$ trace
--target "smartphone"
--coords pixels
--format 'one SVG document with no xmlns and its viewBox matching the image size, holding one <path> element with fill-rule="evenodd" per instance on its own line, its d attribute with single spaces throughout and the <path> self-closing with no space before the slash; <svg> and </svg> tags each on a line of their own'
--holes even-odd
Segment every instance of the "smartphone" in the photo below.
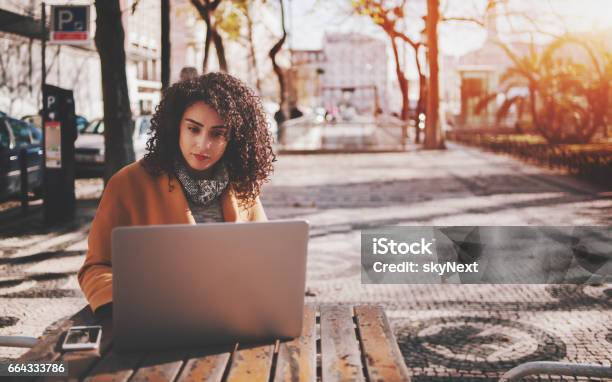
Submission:
<svg viewBox="0 0 612 382">
<path fill-rule="evenodd" d="M 62 347 L 63 350 L 82 350 L 95 349 L 99 348 L 102 332 L 102 326 L 74 326 L 69 329 L 65 337 Z"/>
</svg>

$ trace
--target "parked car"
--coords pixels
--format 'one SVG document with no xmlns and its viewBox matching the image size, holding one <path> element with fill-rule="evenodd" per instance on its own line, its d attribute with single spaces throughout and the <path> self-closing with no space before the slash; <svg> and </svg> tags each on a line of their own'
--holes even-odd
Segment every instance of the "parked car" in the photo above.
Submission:
<svg viewBox="0 0 612 382">
<path fill-rule="evenodd" d="M 21 119 L 36 126 L 37 128 L 41 129 L 42 124 L 40 115 L 26 115 L 28 116 L 23 116 Z M 89 122 L 88 121 L 85 117 L 78 115 L 76 115 L 76 119 L 77 131 L 80 133 L 84 128 L 88 126 Z"/>
<path fill-rule="evenodd" d="M 22 149 L 26 150 L 28 177 L 28 189 L 32 191 L 38 196 L 42 194 L 43 172 L 43 152 L 41 144 L 42 138 L 42 132 L 38 128 L 31 124 L 24 121 L 12 118 L 3 113 L 0 116 L 0 199 L 4 199 L 21 194 L 21 176 L 19 155 Z"/>
<path fill-rule="evenodd" d="M 89 123 L 87 127 L 81 131 L 75 143 L 75 156 L 76 170 L 81 173 L 88 172 L 99 174 L 103 173 L 105 158 L 104 133 L 104 119 L 95 119 Z M 146 151 L 146 144 L 150 130 L 152 115 L 143 115 L 135 118 L 132 138 L 133 142 L 136 160 L 142 159 Z"/>
</svg>

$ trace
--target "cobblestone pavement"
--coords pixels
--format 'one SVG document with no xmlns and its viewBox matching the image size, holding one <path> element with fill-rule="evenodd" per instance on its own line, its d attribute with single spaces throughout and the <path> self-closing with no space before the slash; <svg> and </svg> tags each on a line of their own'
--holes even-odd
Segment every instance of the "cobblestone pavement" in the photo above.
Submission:
<svg viewBox="0 0 612 382">
<path fill-rule="evenodd" d="M 535 360 L 554 360 L 612 365 L 612 283 L 583 286 L 559 285 L 362 285 L 360 281 L 360 229 L 387 225 L 612 225 L 612 195 L 563 175 L 527 165 L 514 159 L 450 144 L 447 151 L 411 151 L 406 153 L 280 156 L 272 181 L 264 187 L 263 203 L 270 219 L 293 218 L 308 219 L 311 225 L 307 282 L 307 300 L 319 303 L 379 303 L 385 306 L 407 364 L 415 381 L 496 380 L 503 372 L 520 363 Z M 86 237 L 102 182 L 80 180 L 79 217 L 75 223 L 52 230 L 40 226 L 40 212 L 34 207 L 30 219 L 13 218 L 5 211 L 0 217 L 0 335 L 40 335 L 45 327 L 55 320 L 75 312 L 85 304 L 75 276 L 86 252 Z M 0 360 L 20 356 L 22 349 L 0 348 Z M 540 376 L 542 380 L 556 379 L 549 376 Z"/>
</svg>

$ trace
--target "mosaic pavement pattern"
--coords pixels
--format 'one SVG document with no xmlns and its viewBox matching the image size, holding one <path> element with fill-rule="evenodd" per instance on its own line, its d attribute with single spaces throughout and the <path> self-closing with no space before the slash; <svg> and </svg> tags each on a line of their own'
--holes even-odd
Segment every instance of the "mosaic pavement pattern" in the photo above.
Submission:
<svg viewBox="0 0 612 382">
<path fill-rule="evenodd" d="M 271 182 L 264 187 L 263 203 L 270 219 L 291 218 L 308 219 L 311 225 L 306 296 L 308 301 L 320 303 L 378 303 L 384 305 L 414 381 L 493 381 L 510 368 L 526 361 L 547 360 L 612 364 L 612 284 L 579 285 L 361 285 L 360 280 L 360 230 L 385 225 L 612 225 L 612 195 L 562 175 L 526 165 L 508 157 L 498 156 L 450 144 L 449 150 L 442 152 L 413 151 L 401 154 L 377 154 L 281 156 Z M 28 218 L 18 218 L 6 203 L 0 205 L 0 335 L 20 335 L 37 336 L 53 321 L 75 312 L 85 304 L 75 276 L 87 249 L 86 237 L 102 186 L 100 180 L 80 180 L 78 184 L 79 212 L 75 223 L 52 230 L 40 225 L 40 206 L 34 205 Z M 0 362 L 18 357 L 24 349 L 0 348 Z M 539 380 L 577 380 L 550 376 L 540 376 Z"/>
</svg>

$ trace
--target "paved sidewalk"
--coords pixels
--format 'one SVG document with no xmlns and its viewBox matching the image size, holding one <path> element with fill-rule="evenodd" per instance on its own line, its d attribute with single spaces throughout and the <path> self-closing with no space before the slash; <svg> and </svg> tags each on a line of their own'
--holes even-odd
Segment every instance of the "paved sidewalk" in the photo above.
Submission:
<svg viewBox="0 0 612 382">
<path fill-rule="evenodd" d="M 568 177 L 527 165 L 514 159 L 450 144 L 447 151 L 412 151 L 408 153 L 292 156 L 286 155 L 279 158 L 273 180 L 265 186 L 262 200 L 270 219 L 289 218 L 308 219 L 311 225 L 307 283 L 307 300 L 322 303 L 344 303 L 373 302 L 385 305 L 407 363 L 416 381 L 464 380 L 471 378 L 476 381 L 494 380 L 516 364 L 533 360 L 562 360 L 572 362 L 612 364 L 612 285 L 574 286 L 550 285 L 360 285 L 360 229 L 385 225 L 612 225 L 612 193 L 599 190 Z M 79 201 L 79 217 L 75 223 L 58 231 L 46 231 L 37 223 L 36 212 L 24 223 L 22 219 L 8 219 L 6 211 L 0 213 L 0 334 L 38 336 L 48 324 L 81 308 L 85 303 L 74 274 L 84 259 L 87 231 L 96 206 L 95 191 L 100 192 L 101 182 L 81 181 L 80 185 L 88 190 Z M 19 356 L 24 350 L 0 348 L 0 360 Z"/>
</svg>

